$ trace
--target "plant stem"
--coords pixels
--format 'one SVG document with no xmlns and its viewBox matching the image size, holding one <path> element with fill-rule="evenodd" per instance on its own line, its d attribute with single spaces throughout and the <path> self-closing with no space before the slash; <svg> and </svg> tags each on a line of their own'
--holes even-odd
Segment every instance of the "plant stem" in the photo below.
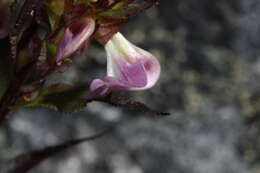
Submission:
<svg viewBox="0 0 260 173">
<path fill-rule="evenodd" d="M 0 101 L 0 127 L 6 119 L 6 118 L 8 114 L 11 110 L 11 108 L 15 103 L 19 97 L 19 93 L 22 86 L 25 82 L 28 79 L 35 69 L 35 65 L 36 61 L 33 61 L 27 65 L 17 74 L 13 76 L 13 80 L 10 83 L 8 88 Z"/>
<path fill-rule="evenodd" d="M 5 93 L 0 101 L 0 127 L 6 119 L 7 116 L 10 111 L 11 106 L 14 104 L 17 98 L 17 95 L 19 91 L 19 85 L 18 81 L 16 84 L 16 82 L 12 82 Z"/>
</svg>

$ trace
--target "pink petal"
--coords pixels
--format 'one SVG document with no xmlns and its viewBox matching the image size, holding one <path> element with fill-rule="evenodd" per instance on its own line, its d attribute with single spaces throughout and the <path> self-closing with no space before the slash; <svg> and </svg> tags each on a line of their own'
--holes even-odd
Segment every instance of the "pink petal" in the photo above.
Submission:
<svg viewBox="0 0 260 173">
<path fill-rule="evenodd" d="M 90 86 L 90 90 L 87 96 L 87 99 L 91 99 L 101 97 L 103 97 L 110 93 L 109 87 L 108 86 L 103 80 L 99 79 L 94 79 L 96 80 L 93 80 Z"/>
<path fill-rule="evenodd" d="M 124 61 L 120 61 L 122 62 L 117 62 L 118 64 L 119 71 L 118 76 L 118 80 L 130 87 L 128 88 L 135 87 L 144 87 L 147 83 L 147 78 L 145 70 L 143 64 L 140 62 L 136 62 L 131 64 Z"/>
<path fill-rule="evenodd" d="M 158 80 L 160 76 L 161 69 L 160 64 L 156 57 L 155 57 L 150 53 L 140 48 L 136 47 L 135 48 L 135 49 L 141 56 L 138 58 L 142 63 L 147 76 L 147 85 L 142 89 L 147 89 L 153 87 L 156 83 Z"/>
<path fill-rule="evenodd" d="M 80 49 L 81 49 L 84 44 L 89 41 L 95 29 L 95 20 L 89 17 L 83 17 L 85 18 L 78 19 L 70 24 L 65 30 L 64 34 L 59 43 L 57 49 L 56 58 L 56 62 L 59 63 L 65 58 L 67 58 Z"/>
<path fill-rule="evenodd" d="M 57 49 L 56 60 L 57 64 L 59 62 L 66 57 L 65 54 L 68 43 L 69 45 L 72 41 L 73 35 L 70 31 L 71 30 L 67 29 L 66 30 L 63 37 L 62 38 Z"/>
</svg>

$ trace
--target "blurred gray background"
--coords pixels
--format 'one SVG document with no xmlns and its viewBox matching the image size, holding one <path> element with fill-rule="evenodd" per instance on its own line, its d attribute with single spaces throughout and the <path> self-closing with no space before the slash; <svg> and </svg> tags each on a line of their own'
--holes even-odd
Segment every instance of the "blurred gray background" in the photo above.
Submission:
<svg viewBox="0 0 260 173">
<path fill-rule="evenodd" d="M 259 117 L 260 105 L 260 23 L 259 19 L 260 11 L 260 0 L 162 0 L 156 7 L 137 17 L 124 27 L 122 31 L 130 41 L 143 48 L 150 51 L 157 56 L 162 66 L 162 73 L 159 83 L 151 90 L 133 93 L 128 93 L 131 97 L 143 102 L 153 108 L 172 113 L 171 117 L 160 117 L 144 114 L 130 112 L 101 103 L 92 103 L 83 111 L 76 113 L 59 113 L 43 108 L 31 108 L 20 110 L 11 116 L 7 129 L 0 129 L 0 159 L 8 159 L 20 153 L 33 149 L 40 148 L 78 137 L 90 135 L 105 127 L 114 123 L 116 127 L 112 132 L 101 138 L 78 146 L 56 156 L 33 169 L 30 173 L 260 173 L 260 121 Z M 74 58 L 76 64 L 64 73 L 54 75 L 49 83 L 63 82 L 76 84 L 91 81 L 91 79 L 104 76 L 106 72 L 106 56 L 103 48 L 96 43 L 92 43 L 86 50 L 84 54 Z"/>
</svg>

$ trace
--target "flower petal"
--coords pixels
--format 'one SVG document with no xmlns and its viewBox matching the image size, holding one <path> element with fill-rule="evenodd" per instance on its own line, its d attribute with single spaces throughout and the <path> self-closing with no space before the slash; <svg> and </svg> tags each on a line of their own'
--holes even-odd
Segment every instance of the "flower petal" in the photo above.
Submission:
<svg viewBox="0 0 260 173">
<path fill-rule="evenodd" d="M 63 59 L 67 58 L 77 51 L 83 47 L 85 43 L 89 41 L 95 29 L 95 20 L 90 17 L 84 17 L 82 18 L 72 22 L 65 30 L 65 31 L 58 45 L 57 49 L 56 58 L 56 62 L 59 64 Z"/>
<path fill-rule="evenodd" d="M 140 48 L 136 47 L 135 48 L 135 49 L 138 53 L 142 55 L 139 59 L 139 61 L 141 61 L 144 67 L 144 71 L 146 72 L 147 78 L 147 83 L 145 87 L 141 89 L 146 89 L 150 88 L 154 86 L 158 80 L 160 76 L 161 69 L 160 64 L 156 57 L 155 57 L 150 53 Z"/>
<path fill-rule="evenodd" d="M 89 98 L 102 97 L 108 95 L 111 91 L 120 90 L 125 90 L 129 91 L 138 90 L 142 90 L 150 88 L 158 81 L 160 74 L 160 65 L 157 59 L 150 53 L 144 50 L 137 47 L 124 38 L 120 33 L 116 33 L 112 39 L 108 41 L 105 47 L 107 54 L 107 76 L 101 79 L 97 79 L 92 82 L 90 87 L 90 91 Z"/>
<path fill-rule="evenodd" d="M 127 40 L 121 33 L 117 33 L 105 46 L 107 54 L 107 75 L 116 77 L 122 81 L 129 81 L 128 84 L 130 85 L 129 90 L 142 90 L 150 88 L 158 81 L 160 74 L 160 65 L 157 59 L 150 53 L 142 49 L 137 47 Z"/>
<path fill-rule="evenodd" d="M 129 86 L 129 88 L 138 87 L 145 87 L 147 83 L 147 78 L 145 70 L 143 65 L 142 62 L 135 62 L 131 64 L 123 61 L 118 61 L 118 80 L 125 84 Z"/>
<path fill-rule="evenodd" d="M 91 99 L 101 97 L 103 97 L 110 93 L 110 89 L 109 87 L 103 80 L 99 79 L 94 79 L 96 80 L 93 80 L 90 86 L 90 91 L 87 96 L 87 99 Z"/>
<path fill-rule="evenodd" d="M 65 57 L 66 59 L 66 50 L 68 46 L 67 45 L 72 42 L 73 35 L 68 28 L 67 30 L 66 28 L 64 35 L 61 40 L 58 46 L 57 51 L 56 58 L 56 62 L 58 63 L 64 59 Z"/>
</svg>

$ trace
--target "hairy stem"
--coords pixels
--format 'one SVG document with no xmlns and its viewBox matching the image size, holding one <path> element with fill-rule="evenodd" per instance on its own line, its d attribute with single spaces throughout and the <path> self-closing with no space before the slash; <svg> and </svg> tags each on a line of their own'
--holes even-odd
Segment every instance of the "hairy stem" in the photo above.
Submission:
<svg viewBox="0 0 260 173">
<path fill-rule="evenodd" d="M 14 75 L 13 80 L 11 81 L 9 86 L 7 90 L 3 96 L 0 101 L 0 126 L 2 125 L 6 118 L 12 107 L 18 99 L 20 90 L 25 81 L 28 79 L 35 69 L 35 60 L 24 67 L 19 73 L 19 74 Z"/>
<path fill-rule="evenodd" d="M 19 92 L 20 84 L 20 82 L 15 80 L 16 81 L 11 82 L 11 83 L 7 90 L 0 101 L 0 126 L 2 125 L 11 109 L 11 105 L 12 107 L 18 97 L 17 96 Z"/>
</svg>

